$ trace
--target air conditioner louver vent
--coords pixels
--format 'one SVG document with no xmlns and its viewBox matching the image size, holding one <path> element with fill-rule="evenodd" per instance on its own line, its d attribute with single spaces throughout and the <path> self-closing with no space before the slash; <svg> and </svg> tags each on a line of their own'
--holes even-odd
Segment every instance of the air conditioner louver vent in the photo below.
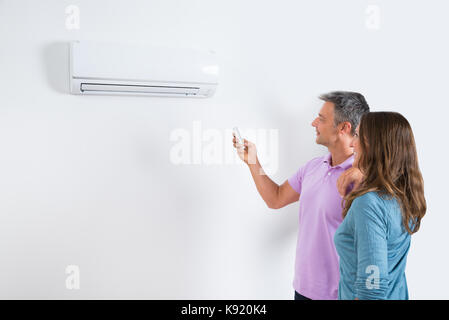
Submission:
<svg viewBox="0 0 449 320">
<path fill-rule="evenodd" d="M 198 94 L 199 87 L 186 87 L 164 86 L 137 85 L 110 84 L 86 83 L 81 83 L 80 90 L 82 92 L 98 92 L 109 93 L 107 92 L 116 93 L 126 93 L 149 94 L 153 94 L 160 95 L 158 94 L 171 95 L 181 95 L 193 96 Z"/>
</svg>

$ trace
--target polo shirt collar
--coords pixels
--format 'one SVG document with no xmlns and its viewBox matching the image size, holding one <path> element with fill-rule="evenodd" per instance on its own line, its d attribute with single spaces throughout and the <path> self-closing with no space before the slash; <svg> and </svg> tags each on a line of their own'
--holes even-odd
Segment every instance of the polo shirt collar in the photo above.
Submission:
<svg viewBox="0 0 449 320">
<path fill-rule="evenodd" d="M 354 161 L 354 155 L 352 155 L 345 160 L 345 161 L 334 167 L 339 167 L 345 169 L 345 170 L 352 166 L 352 165 Z M 328 154 L 323 157 L 323 162 L 327 163 L 330 167 L 331 159 L 331 153 L 329 152 Z"/>
</svg>

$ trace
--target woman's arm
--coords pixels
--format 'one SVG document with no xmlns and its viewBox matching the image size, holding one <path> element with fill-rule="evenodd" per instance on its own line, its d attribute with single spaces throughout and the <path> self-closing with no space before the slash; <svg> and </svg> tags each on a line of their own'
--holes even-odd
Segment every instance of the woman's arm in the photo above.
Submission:
<svg viewBox="0 0 449 320">
<path fill-rule="evenodd" d="M 387 236 L 387 222 L 383 213 L 382 202 L 372 193 L 368 193 L 354 200 L 351 209 L 354 209 L 354 233 L 357 256 L 357 275 L 355 285 L 356 298 L 363 300 L 380 299 L 386 299 L 386 292 L 388 288 L 388 259 Z"/>
</svg>

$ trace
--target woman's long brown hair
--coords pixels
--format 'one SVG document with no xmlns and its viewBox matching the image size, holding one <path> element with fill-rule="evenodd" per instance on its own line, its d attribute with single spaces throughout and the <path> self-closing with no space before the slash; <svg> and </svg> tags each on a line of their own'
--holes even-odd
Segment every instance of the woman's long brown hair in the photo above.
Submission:
<svg viewBox="0 0 449 320">
<path fill-rule="evenodd" d="M 409 234 L 413 234 L 419 230 L 421 221 L 426 211 L 426 201 L 424 195 L 424 182 L 419 168 L 414 137 L 409 123 L 401 114 L 394 112 L 371 112 L 363 115 L 360 122 L 359 133 L 359 141 L 361 152 L 358 167 L 364 175 L 364 179 L 358 188 L 347 195 L 344 199 L 343 218 L 345 217 L 354 199 L 368 192 L 373 191 L 396 198 L 401 207 L 403 224 Z"/>
</svg>

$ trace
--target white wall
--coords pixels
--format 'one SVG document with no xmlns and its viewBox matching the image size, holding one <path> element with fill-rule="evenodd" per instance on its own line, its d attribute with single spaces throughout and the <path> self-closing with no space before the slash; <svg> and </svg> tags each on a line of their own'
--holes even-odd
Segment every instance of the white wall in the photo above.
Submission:
<svg viewBox="0 0 449 320">
<path fill-rule="evenodd" d="M 277 129 L 279 133 L 279 169 L 271 177 L 280 184 L 309 159 L 327 151 L 314 143 L 314 130 L 309 126 L 320 106 L 317 94 L 336 89 L 360 91 L 365 95 L 373 110 L 395 110 L 405 114 L 414 129 L 425 183 L 428 211 L 419 233 L 413 236 L 407 270 L 410 297 L 414 299 L 447 298 L 449 260 L 447 254 L 447 227 L 449 223 L 445 186 L 449 177 L 446 169 L 448 104 L 446 100 L 449 49 L 446 42 L 449 6 L 445 1 L 286 1 L 209 1 L 155 1 L 84 0 L 62 1 L 1 0 L 0 5 L 0 287 L 0 298 L 48 298 L 227 299 L 291 299 L 296 236 L 298 203 L 276 211 L 267 208 L 257 192 L 246 167 L 242 163 L 207 165 L 174 165 L 168 156 L 173 145 L 169 135 L 181 127 L 192 132 L 193 121 L 200 121 L 202 129 L 219 129 L 225 139 L 224 150 L 233 147 L 225 130 L 237 125 L 244 129 Z M 219 89 L 213 98 L 204 100 L 136 97 L 74 96 L 67 93 L 67 42 L 72 40 L 114 41 L 215 50 L 219 55 L 221 72 Z M 80 290 L 66 290 L 66 265 L 80 266 Z M 80 9 L 80 30 L 67 30 L 65 7 L 76 4 Z M 368 5 L 377 5 L 380 10 L 380 30 L 366 28 Z"/>
</svg>

